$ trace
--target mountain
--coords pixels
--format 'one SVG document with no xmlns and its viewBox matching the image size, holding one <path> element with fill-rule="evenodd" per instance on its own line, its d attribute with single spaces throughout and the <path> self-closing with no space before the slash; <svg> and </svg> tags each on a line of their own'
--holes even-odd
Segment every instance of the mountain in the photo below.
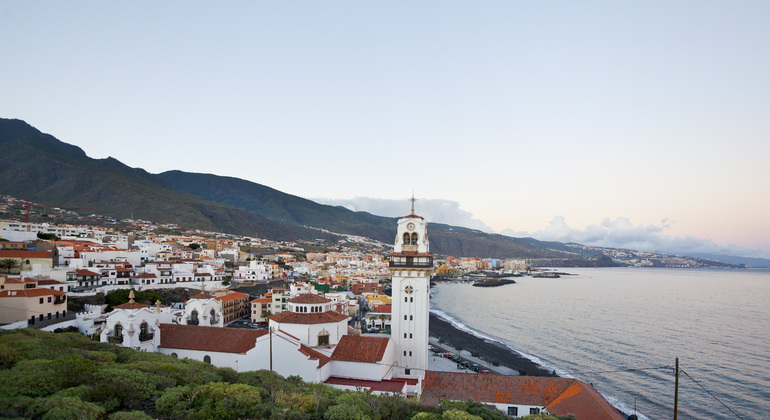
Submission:
<svg viewBox="0 0 770 420">
<path fill-rule="evenodd" d="M 750 268 L 770 268 L 770 259 L 763 258 L 745 257 L 734 256 L 718 254 L 702 253 L 688 253 L 688 255 L 695 257 L 719 261 L 723 261 L 731 264 L 740 265 L 744 265 Z"/>
<path fill-rule="evenodd" d="M 326 205 L 284 193 L 266 186 L 236 178 L 208 174 L 190 173 L 175 170 L 157 174 L 158 178 L 174 188 L 212 201 L 244 209 L 280 221 L 327 229 L 336 232 L 367 237 L 387 243 L 394 241 L 396 219 L 376 216 L 366 212 L 354 212 L 345 208 Z M 500 235 L 487 234 L 477 230 L 435 223 L 431 223 L 429 232 L 432 251 L 437 254 L 499 258 L 575 258 L 574 254 L 547 249 L 543 243 L 530 238 L 523 240 Z"/>
<path fill-rule="evenodd" d="M 118 218 L 137 217 L 163 223 L 176 223 L 185 227 L 285 240 L 324 238 L 332 239 L 336 236 L 293 224 L 282 223 L 245 210 L 208 201 L 173 189 L 142 169 L 131 168 L 112 158 L 102 159 L 90 159 L 81 148 L 61 142 L 50 135 L 44 134 L 20 120 L 0 119 L 0 193 L 32 200 L 46 205 L 94 208 L 93 212 Z"/>
<path fill-rule="evenodd" d="M 176 223 L 183 227 L 283 240 L 335 238 L 333 234 L 307 227 L 321 228 L 333 232 L 363 236 L 389 243 L 394 240 L 396 219 L 377 216 L 364 212 L 355 212 L 339 207 L 324 205 L 245 180 L 221 176 L 171 171 L 155 175 L 138 168 L 130 168 L 114 158 L 92 159 L 80 148 L 62 142 L 20 120 L 0 119 L 0 193 L 32 200 L 46 205 L 94 208 L 93 212 L 117 218 L 137 217 L 163 223 Z M 430 233 L 431 249 L 434 253 L 447 255 L 500 258 L 575 258 L 575 254 L 549 249 L 532 239 L 524 240 L 498 235 L 490 235 L 476 230 L 431 223 Z"/>
</svg>

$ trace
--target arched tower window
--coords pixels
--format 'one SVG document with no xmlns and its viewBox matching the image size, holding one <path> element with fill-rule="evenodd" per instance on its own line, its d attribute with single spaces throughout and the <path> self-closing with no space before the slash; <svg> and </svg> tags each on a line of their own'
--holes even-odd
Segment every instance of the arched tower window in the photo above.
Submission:
<svg viewBox="0 0 770 420">
<path fill-rule="evenodd" d="M 415 232 L 411 234 L 411 245 L 417 245 L 418 243 L 418 234 Z"/>
<path fill-rule="evenodd" d="M 197 309 L 192 311 L 190 320 L 188 321 L 188 325 L 197 325 L 199 324 L 198 313 Z"/>
<path fill-rule="evenodd" d="M 203 361 L 205 362 L 203 363 L 211 364 L 211 357 L 209 355 L 205 355 Z"/>
<path fill-rule="evenodd" d="M 210 314 L 210 322 L 211 324 L 215 324 L 216 322 L 216 313 L 214 309 L 211 309 Z"/>
<path fill-rule="evenodd" d="M 140 324 L 140 329 L 139 340 L 142 341 L 146 341 L 152 338 L 152 335 L 150 335 L 149 330 L 148 323 L 145 321 Z"/>
<path fill-rule="evenodd" d="M 122 336 L 122 332 L 123 328 L 121 324 L 119 323 L 117 323 L 114 328 L 114 333 L 113 337 L 118 340 L 122 341 L 123 337 Z"/>
<path fill-rule="evenodd" d="M 403 244 L 405 245 L 409 245 L 410 243 L 410 234 L 408 233 L 404 233 L 403 236 Z"/>
</svg>

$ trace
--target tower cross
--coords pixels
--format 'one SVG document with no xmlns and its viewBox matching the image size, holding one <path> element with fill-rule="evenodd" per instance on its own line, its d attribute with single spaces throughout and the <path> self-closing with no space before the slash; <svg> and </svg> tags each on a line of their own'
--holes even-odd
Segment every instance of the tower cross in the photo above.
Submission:
<svg viewBox="0 0 770 420">
<path fill-rule="evenodd" d="M 414 197 L 414 193 L 411 198 L 408 200 L 412 202 L 411 207 L 411 213 L 414 214 L 414 203 L 418 200 Z"/>
</svg>

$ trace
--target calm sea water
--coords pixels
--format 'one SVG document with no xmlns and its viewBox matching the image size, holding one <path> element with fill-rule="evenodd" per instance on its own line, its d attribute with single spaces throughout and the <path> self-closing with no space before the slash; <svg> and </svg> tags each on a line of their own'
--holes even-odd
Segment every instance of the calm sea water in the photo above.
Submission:
<svg viewBox="0 0 770 420">
<path fill-rule="evenodd" d="M 770 270 L 734 270 L 615 268 L 580 269 L 561 269 L 574 275 L 556 279 L 516 278 L 517 284 L 493 288 L 479 288 L 466 284 L 439 284 L 431 301 L 432 311 L 481 336 L 501 342 L 564 376 L 574 377 L 593 384 L 609 401 L 628 413 L 636 411 L 640 418 L 657 419 L 673 418 L 675 357 L 679 357 L 681 370 L 679 396 L 679 419 L 770 418 Z M 724 405 L 713 398 L 708 392 L 717 397 Z"/>
</svg>

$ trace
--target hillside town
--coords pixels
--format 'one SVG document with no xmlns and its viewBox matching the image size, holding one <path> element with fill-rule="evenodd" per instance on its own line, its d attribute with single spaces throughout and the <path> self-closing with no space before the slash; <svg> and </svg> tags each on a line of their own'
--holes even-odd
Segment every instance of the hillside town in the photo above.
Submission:
<svg viewBox="0 0 770 420">
<path fill-rule="evenodd" d="M 494 406 L 507 415 L 515 417 L 537 413 L 574 414 L 581 418 L 625 418 L 590 385 L 576 379 L 494 374 L 485 369 L 467 369 L 469 362 L 452 357 L 451 369 L 441 369 L 435 359 L 447 357 L 429 342 L 429 304 L 431 276 L 459 276 L 486 270 L 527 270 L 526 261 L 447 257 L 439 262 L 429 251 L 427 221 L 414 213 L 414 199 L 411 213 L 399 219 L 394 244 L 388 245 L 357 236 L 341 235 L 336 244 L 318 240 L 311 243 L 280 242 L 200 231 L 180 231 L 179 226 L 157 225 L 147 221 L 123 220 L 121 229 L 92 225 L 69 225 L 0 219 L 0 329 L 37 328 L 49 331 L 76 330 L 94 340 L 144 351 L 197 360 L 239 372 L 267 370 L 342 389 L 420 396 L 427 403 L 438 404 L 439 400 L 473 400 Z M 126 302 L 112 306 L 85 303 L 76 313 L 68 309 L 72 301 L 129 289 Z M 191 296 L 181 301 L 139 301 L 139 295 L 159 289 L 186 289 Z"/>
</svg>

